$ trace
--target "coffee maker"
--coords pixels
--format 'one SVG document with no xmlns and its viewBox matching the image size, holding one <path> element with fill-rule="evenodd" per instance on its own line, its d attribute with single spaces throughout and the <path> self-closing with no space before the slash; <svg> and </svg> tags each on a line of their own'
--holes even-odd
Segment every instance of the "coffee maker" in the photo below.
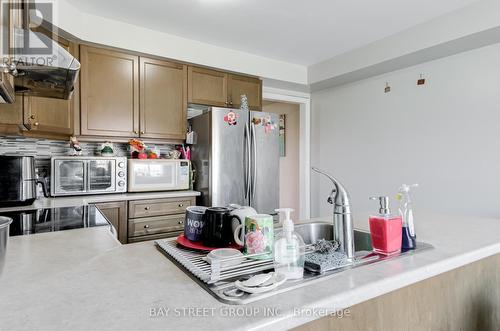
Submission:
<svg viewBox="0 0 500 331">
<path fill-rule="evenodd" d="M 37 197 L 37 185 L 41 183 L 45 198 L 49 197 L 46 182 L 37 178 L 35 168 L 35 161 L 33 156 L 0 156 L 0 207 L 21 206 L 33 204 Z"/>
</svg>

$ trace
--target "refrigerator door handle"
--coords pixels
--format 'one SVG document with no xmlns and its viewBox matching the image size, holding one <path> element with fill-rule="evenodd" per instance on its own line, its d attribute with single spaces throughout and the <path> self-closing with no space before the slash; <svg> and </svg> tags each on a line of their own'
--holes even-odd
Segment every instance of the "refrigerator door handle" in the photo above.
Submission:
<svg viewBox="0 0 500 331">
<path fill-rule="evenodd" d="M 253 155 L 252 159 L 253 167 L 252 180 L 251 191 L 251 195 L 252 201 L 255 197 L 255 189 L 257 174 L 257 152 L 256 141 L 255 126 L 252 122 L 251 126 L 251 130 Z"/>
<path fill-rule="evenodd" d="M 245 127 L 245 145 L 246 149 L 244 169 L 245 171 L 244 176 L 245 176 L 244 180 L 245 198 L 246 199 L 250 199 L 250 163 L 251 153 L 250 148 L 251 150 L 250 137 L 250 132 L 248 124 L 246 124 Z"/>
</svg>

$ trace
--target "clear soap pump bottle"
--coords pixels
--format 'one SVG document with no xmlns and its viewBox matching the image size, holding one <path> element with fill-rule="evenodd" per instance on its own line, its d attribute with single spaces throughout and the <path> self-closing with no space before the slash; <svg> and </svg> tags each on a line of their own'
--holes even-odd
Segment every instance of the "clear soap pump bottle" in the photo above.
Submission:
<svg viewBox="0 0 500 331">
<path fill-rule="evenodd" d="M 397 195 L 397 200 L 399 200 L 399 212 L 402 217 L 403 221 L 402 236 L 402 251 L 414 250 L 417 244 L 416 241 L 416 235 L 414 226 L 414 222 L 412 206 L 412 202 L 410 197 L 410 193 L 411 189 L 419 186 L 418 184 L 414 184 L 410 185 L 403 184 L 400 188 Z"/>
<path fill-rule="evenodd" d="M 276 209 L 276 212 L 285 213 L 285 218 L 283 225 L 282 232 L 277 234 L 274 246 L 274 264 L 275 272 L 285 275 L 288 280 L 299 279 L 303 278 L 305 257 L 305 245 L 301 236 L 294 231 L 294 224 L 290 217 L 291 212 L 293 212 L 293 209 L 287 208 Z"/>
</svg>

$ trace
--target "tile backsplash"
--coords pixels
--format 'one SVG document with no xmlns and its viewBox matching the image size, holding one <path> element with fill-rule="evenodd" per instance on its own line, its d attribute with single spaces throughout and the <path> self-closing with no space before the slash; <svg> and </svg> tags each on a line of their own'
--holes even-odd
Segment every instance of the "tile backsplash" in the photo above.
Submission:
<svg viewBox="0 0 500 331">
<path fill-rule="evenodd" d="M 38 159 L 49 159 L 53 156 L 62 156 L 70 154 L 70 146 L 69 141 L 62 141 L 36 138 L 32 138 L 12 136 L 0 136 L 0 155 L 17 155 L 34 156 Z M 82 151 L 84 156 L 92 156 L 99 155 L 99 152 L 102 142 L 81 142 Z M 114 143 L 115 156 L 126 156 L 128 155 L 126 143 Z M 174 145 L 164 144 L 148 144 L 148 147 L 157 147 L 162 155 L 174 149 Z"/>
<path fill-rule="evenodd" d="M 62 156 L 69 155 L 71 151 L 69 141 L 63 141 L 37 138 L 33 138 L 13 136 L 0 136 L 0 155 L 12 155 L 35 156 L 36 171 L 39 177 L 46 177 L 50 187 L 50 158 L 53 156 Z M 79 142 L 84 156 L 95 156 L 100 154 L 100 147 L 103 142 Z M 114 143 L 115 156 L 128 156 L 127 143 Z M 146 144 L 150 148 L 155 147 L 159 149 L 161 156 L 174 149 L 174 145 L 166 144 Z"/>
</svg>

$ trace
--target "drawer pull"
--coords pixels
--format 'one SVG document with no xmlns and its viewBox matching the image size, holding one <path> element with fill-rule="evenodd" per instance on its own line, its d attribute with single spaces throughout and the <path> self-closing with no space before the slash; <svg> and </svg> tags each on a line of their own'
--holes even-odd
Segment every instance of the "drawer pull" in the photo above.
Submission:
<svg viewBox="0 0 500 331">
<path fill-rule="evenodd" d="M 145 229 L 149 229 L 151 227 L 147 224 L 145 225 L 144 226 Z"/>
<path fill-rule="evenodd" d="M 179 226 L 180 225 L 184 224 L 184 221 L 180 220 L 182 221 L 178 221 Z"/>
<path fill-rule="evenodd" d="M 143 209 L 147 210 L 150 210 L 150 206 L 147 206 Z"/>
<path fill-rule="evenodd" d="M 183 204 L 182 203 L 177 206 L 182 207 L 183 207 Z"/>
</svg>

